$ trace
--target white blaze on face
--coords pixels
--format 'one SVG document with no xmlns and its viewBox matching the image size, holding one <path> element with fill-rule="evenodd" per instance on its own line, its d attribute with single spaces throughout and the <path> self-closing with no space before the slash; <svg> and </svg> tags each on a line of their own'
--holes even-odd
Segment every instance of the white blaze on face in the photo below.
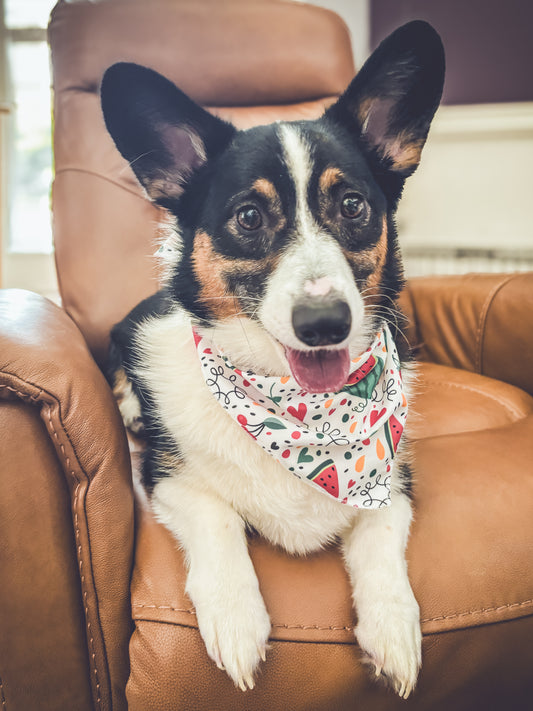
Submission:
<svg viewBox="0 0 533 711">
<path fill-rule="evenodd" d="M 304 137 L 295 125 L 280 124 L 278 133 L 286 166 L 293 183 L 296 197 L 295 222 L 294 226 L 295 234 L 290 245 L 270 278 L 259 315 L 264 326 L 270 334 L 285 346 L 294 349 L 309 350 L 296 336 L 292 323 L 293 308 L 298 304 L 310 304 L 315 300 L 344 300 L 350 308 L 352 317 L 351 331 L 343 346 L 349 345 L 351 350 L 360 352 L 367 347 L 368 334 L 363 332 L 364 310 L 362 298 L 356 286 L 352 272 L 339 244 L 333 237 L 321 230 L 311 211 L 308 196 L 312 170 L 312 152 Z"/>
</svg>

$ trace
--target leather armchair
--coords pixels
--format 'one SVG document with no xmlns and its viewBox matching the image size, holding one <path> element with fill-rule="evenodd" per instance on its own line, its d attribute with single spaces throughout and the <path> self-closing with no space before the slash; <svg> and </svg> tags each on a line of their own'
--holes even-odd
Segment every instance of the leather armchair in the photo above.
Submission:
<svg viewBox="0 0 533 711">
<path fill-rule="evenodd" d="M 109 388 L 96 363 L 103 359 L 109 327 L 157 285 L 152 255 L 159 216 L 146 200 L 106 134 L 98 107 L 97 86 L 104 68 L 119 58 L 145 63 L 168 75 L 200 102 L 242 124 L 315 115 L 349 82 L 353 69 L 347 30 L 335 15 L 319 8 L 273 0 L 214 2 L 104 0 L 99 3 L 58 3 L 49 26 L 54 74 L 55 151 L 54 230 L 63 309 L 29 292 L 0 291 L 0 615 L 0 705 L 9 711 L 164 710 L 283 710 L 412 709 L 432 711 L 529 708 L 533 692 L 533 475 L 533 274 L 426 278 L 411 281 L 402 296 L 409 322 L 406 334 L 422 361 L 410 428 L 415 442 L 415 518 L 408 550 L 409 572 L 422 615 L 423 665 L 418 687 L 406 702 L 373 681 L 361 663 L 352 630 L 354 623 L 348 581 L 336 548 L 302 559 L 292 558 L 256 539 L 250 541 L 253 559 L 272 622 L 271 646 L 254 690 L 242 694 L 207 657 L 184 586 L 184 561 L 169 533 L 153 519 L 135 482 L 138 451 L 127 439 Z"/>
</svg>

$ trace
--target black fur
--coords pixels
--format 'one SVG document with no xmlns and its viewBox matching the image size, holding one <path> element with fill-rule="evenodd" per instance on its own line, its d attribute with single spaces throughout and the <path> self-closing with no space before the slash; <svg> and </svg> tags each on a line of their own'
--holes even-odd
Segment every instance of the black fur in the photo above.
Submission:
<svg viewBox="0 0 533 711">
<path fill-rule="evenodd" d="M 151 492 L 157 480 L 165 472 L 159 464 L 160 457 L 166 453 L 176 458 L 180 456 L 175 441 L 170 434 L 166 432 L 164 426 L 157 417 L 155 404 L 150 390 L 144 386 L 137 376 L 135 370 L 140 364 L 138 351 L 136 347 L 136 335 L 138 327 L 148 319 L 162 317 L 172 309 L 173 303 L 165 289 L 141 301 L 121 322 L 113 326 L 106 370 L 106 375 L 112 388 L 115 386 L 115 376 L 121 369 L 125 373 L 141 406 L 142 428 L 142 436 L 154 446 L 148 446 L 143 453 L 142 480 L 147 491 Z"/>
</svg>

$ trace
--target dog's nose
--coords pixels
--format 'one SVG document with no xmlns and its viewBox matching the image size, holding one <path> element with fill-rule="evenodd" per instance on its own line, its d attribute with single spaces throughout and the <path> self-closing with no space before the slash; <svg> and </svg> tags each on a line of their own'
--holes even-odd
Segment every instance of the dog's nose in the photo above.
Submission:
<svg viewBox="0 0 533 711">
<path fill-rule="evenodd" d="M 313 305 L 300 305 L 295 307 L 292 316 L 293 327 L 298 340 L 309 346 L 324 346 L 338 344 L 348 336 L 351 326 L 351 312 L 347 303 L 340 300 L 332 302 Z"/>
</svg>

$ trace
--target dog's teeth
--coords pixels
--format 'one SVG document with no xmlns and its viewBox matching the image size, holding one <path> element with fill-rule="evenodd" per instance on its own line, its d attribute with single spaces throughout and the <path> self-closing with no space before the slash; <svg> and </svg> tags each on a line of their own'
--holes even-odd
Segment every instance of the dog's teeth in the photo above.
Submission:
<svg viewBox="0 0 533 711">
<path fill-rule="evenodd" d="M 379 677 L 381 674 L 382 670 L 382 666 L 380 665 L 376 665 L 375 674 L 376 677 Z"/>
</svg>

